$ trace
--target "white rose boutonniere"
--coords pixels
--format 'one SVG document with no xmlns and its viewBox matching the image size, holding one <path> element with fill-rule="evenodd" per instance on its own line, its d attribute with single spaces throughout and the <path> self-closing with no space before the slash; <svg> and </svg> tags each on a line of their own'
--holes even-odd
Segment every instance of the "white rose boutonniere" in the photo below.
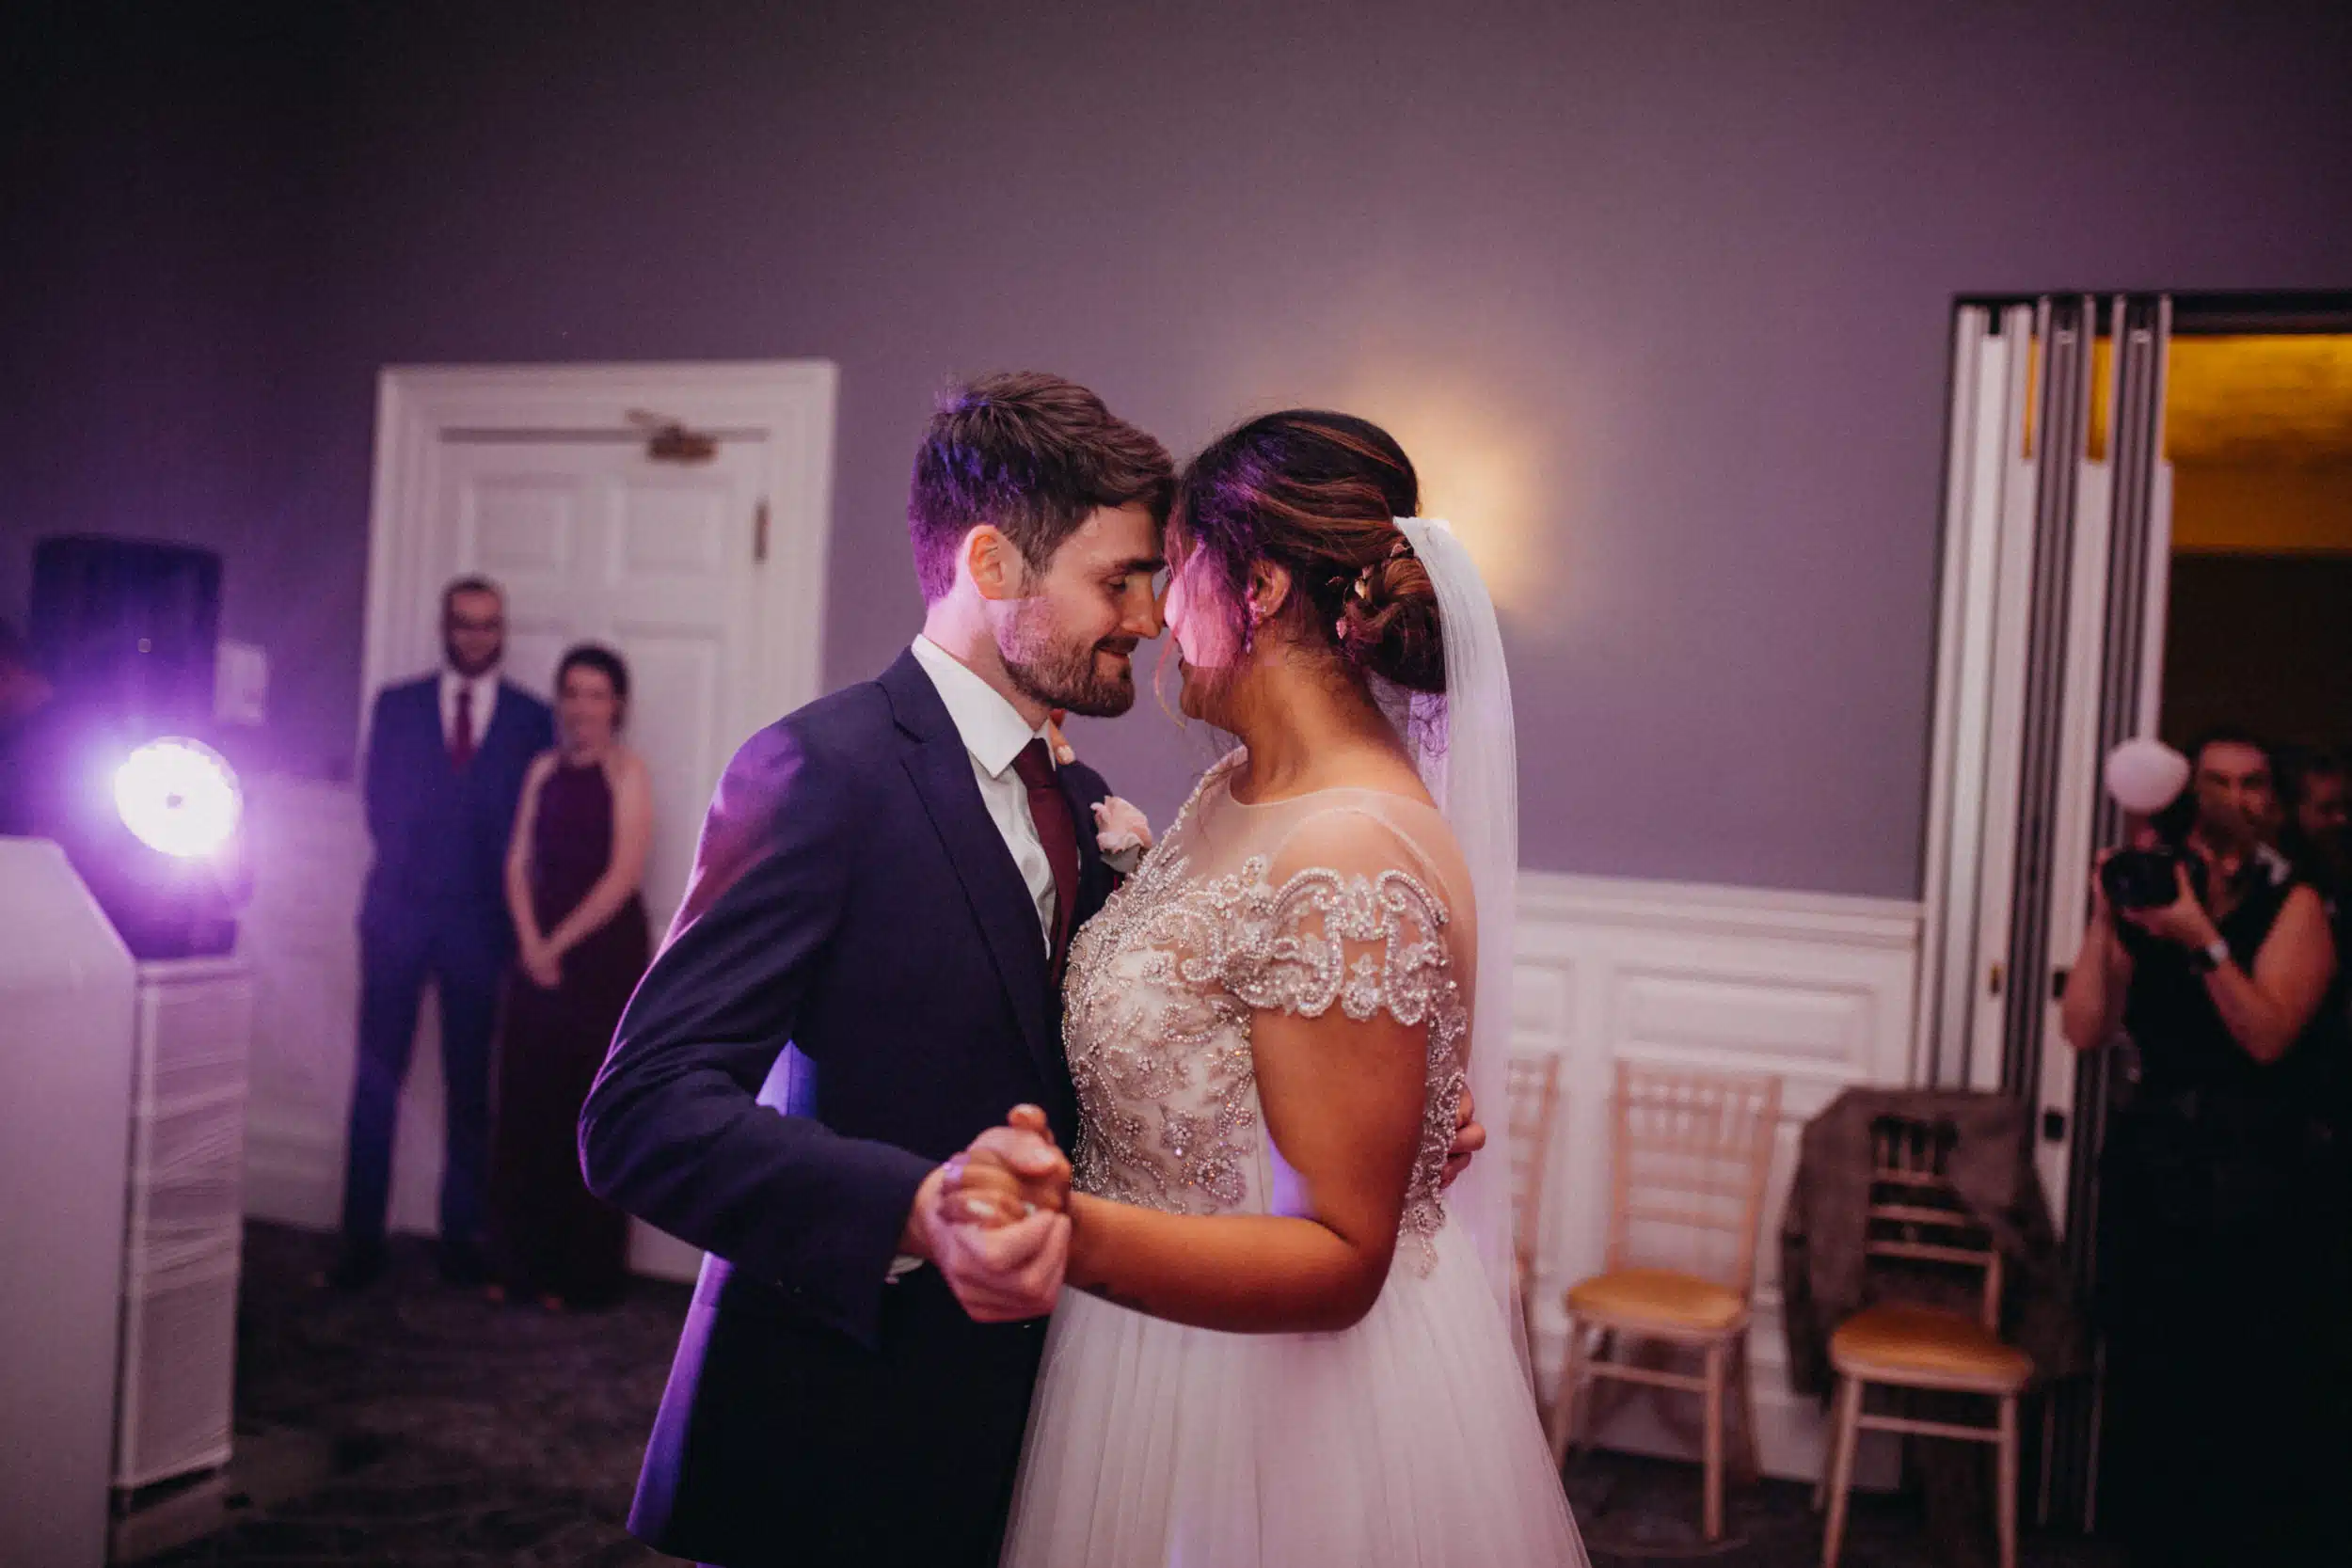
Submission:
<svg viewBox="0 0 2352 1568">
<path fill-rule="evenodd" d="M 1095 803 L 1092 808 L 1098 830 L 1097 843 L 1106 863 L 1120 877 L 1132 876 L 1154 842 L 1148 820 L 1140 809 L 1114 795 Z M 1057 766 L 1067 767 L 1075 761 L 1075 752 L 1060 728 L 1066 714 L 1057 708 L 1049 713 L 1047 735 L 1049 745 Z"/>
<path fill-rule="evenodd" d="M 1107 864 L 1120 876 L 1132 876 L 1153 841 L 1147 818 L 1135 805 L 1115 795 L 1094 804 L 1092 809 L 1098 827 L 1098 845 Z"/>
</svg>

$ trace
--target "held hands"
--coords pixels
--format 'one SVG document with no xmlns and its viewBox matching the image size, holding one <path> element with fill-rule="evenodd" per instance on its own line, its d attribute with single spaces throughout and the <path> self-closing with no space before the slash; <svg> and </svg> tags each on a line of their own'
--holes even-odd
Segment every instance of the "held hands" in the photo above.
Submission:
<svg viewBox="0 0 2352 1568">
<path fill-rule="evenodd" d="M 1025 1104 L 1013 1109 L 1006 1125 L 985 1132 L 966 1151 L 947 1162 L 942 1197 L 943 1209 L 950 1222 L 994 1227 L 1009 1225 L 1041 1211 L 1065 1212 L 1073 1172 L 1056 1142 L 1041 1110 Z"/>
<path fill-rule="evenodd" d="M 915 1221 L 929 1254 L 970 1317 L 981 1323 L 1015 1322 L 1050 1314 L 1060 1291 L 1069 1260 L 1071 1165 L 1057 1145 L 1041 1110 L 1026 1105 L 1013 1109 L 1007 1125 L 990 1130 L 928 1179 L 916 1201 Z M 1473 1101 L 1466 1089 L 1457 1107 L 1455 1137 L 1447 1158 L 1443 1180 L 1449 1186 L 1487 1144 L 1487 1131 L 1475 1120 Z"/>
<path fill-rule="evenodd" d="M 934 1174 L 916 1201 L 930 1256 L 969 1316 L 982 1323 L 1013 1322 L 1046 1315 L 1056 1304 L 1068 1262 L 1070 1221 L 1066 1213 L 1072 1167 L 1054 1142 L 1042 1113 L 1031 1105 L 1015 1108 L 1007 1126 L 992 1129 Z"/>
</svg>

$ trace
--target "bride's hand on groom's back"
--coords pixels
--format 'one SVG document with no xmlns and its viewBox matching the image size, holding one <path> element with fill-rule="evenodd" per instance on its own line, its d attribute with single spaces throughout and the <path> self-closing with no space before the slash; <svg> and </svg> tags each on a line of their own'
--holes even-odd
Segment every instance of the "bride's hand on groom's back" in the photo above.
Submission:
<svg viewBox="0 0 2352 1568">
<path fill-rule="evenodd" d="M 1485 1148 L 1487 1142 L 1486 1129 L 1475 1120 L 1473 1099 L 1466 1087 L 1456 1107 L 1454 1141 L 1449 1149 L 1442 1176 L 1442 1184 L 1449 1187 L 1467 1170 L 1473 1156 Z"/>
</svg>

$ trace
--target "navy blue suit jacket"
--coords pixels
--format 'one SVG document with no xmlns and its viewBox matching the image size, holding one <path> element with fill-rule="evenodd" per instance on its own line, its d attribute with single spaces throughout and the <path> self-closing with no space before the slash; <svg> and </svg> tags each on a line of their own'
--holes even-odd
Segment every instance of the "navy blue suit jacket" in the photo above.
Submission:
<svg viewBox="0 0 2352 1568">
<path fill-rule="evenodd" d="M 823 698 L 756 735 L 734 757 L 711 802 L 688 892 L 665 945 L 633 997 L 581 1117 L 581 1155 L 591 1187 L 608 1199 L 709 1253 L 645 1461 L 630 1528 L 662 1551 L 728 1564 L 847 1562 L 993 1563 L 1044 1325 L 971 1323 L 933 1269 L 885 1281 L 917 1188 L 929 1170 L 1025 1101 L 1041 1105 L 1069 1148 L 1077 1112 L 1059 1040 L 1060 1007 L 1033 901 L 983 803 L 964 744 L 925 671 L 907 654 L 880 677 Z M 1058 775 L 1080 832 L 1079 923 L 1100 910 L 1113 880 L 1095 845 L 1090 806 L 1108 793 L 1098 774 L 1073 765 Z"/>
<path fill-rule="evenodd" d="M 373 704 L 364 781 L 366 815 L 374 850 L 362 901 L 362 929 L 386 938 L 414 937 L 440 922 L 459 922 L 490 942 L 501 960 L 513 941 L 504 903 L 503 868 L 523 780 L 532 759 L 554 744 L 553 721 L 548 704 L 501 680 L 490 722 L 466 769 L 454 768 L 443 733 L 437 674 L 385 688 Z"/>
</svg>

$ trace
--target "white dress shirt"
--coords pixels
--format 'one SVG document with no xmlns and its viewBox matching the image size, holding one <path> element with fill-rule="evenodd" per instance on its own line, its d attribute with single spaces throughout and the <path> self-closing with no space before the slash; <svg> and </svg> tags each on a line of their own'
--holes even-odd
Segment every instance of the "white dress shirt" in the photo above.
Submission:
<svg viewBox="0 0 2352 1568">
<path fill-rule="evenodd" d="M 459 693 L 463 689 L 471 691 L 470 710 L 471 736 L 474 749 L 479 750 L 486 734 L 499 698 L 500 670 L 496 666 L 479 676 L 469 678 L 445 666 L 439 676 L 439 707 L 445 745 L 453 750 Z"/>
<path fill-rule="evenodd" d="M 1026 787 L 1012 768 L 1015 757 L 1034 739 L 1046 738 L 1043 727 L 1031 731 L 1009 702 L 955 657 L 919 634 L 911 650 L 937 690 L 967 751 L 985 807 L 1018 867 L 1036 906 L 1043 940 L 1050 957 L 1058 898 L 1052 869 L 1029 810 Z M 887 1277 L 892 1284 L 921 1265 L 920 1259 L 898 1254 L 890 1263 Z"/>
<path fill-rule="evenodd" d="M 931 679 L 969 754 L 983 801 L 1036 904 L 1044 942 L 1050 955 L 1057 918 L 1057 894 L 1052 867 L 1029 810 L 1027 789 L 1013 768 L 1015 758 L 1031 741 L 1047 738 L 1044 727 L 1031 730 L 1008 700 L 960 661 L 928 639 L 918 635 L 911 652 Z"/>
</svg>

